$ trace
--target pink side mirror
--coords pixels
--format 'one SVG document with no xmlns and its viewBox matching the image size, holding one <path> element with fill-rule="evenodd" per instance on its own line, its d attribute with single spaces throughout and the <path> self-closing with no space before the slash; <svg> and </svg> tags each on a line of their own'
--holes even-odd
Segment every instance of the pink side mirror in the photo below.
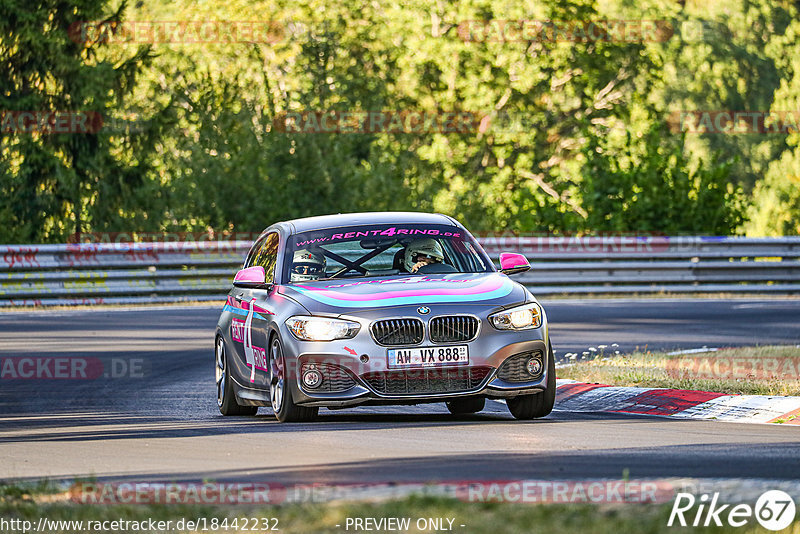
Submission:
<svg viewBox="0 0 800 534">
<path fill-rule="evenodd" d="M 241 287 L 257 287 L 265 284 L 266 275 L 263 267 L 259 266 L 254 266 L 245 269 L 239 270 L 236 274 L 233 282 L 234 286 Z"/>
<path fill-rule="evenodd" d="M 507 275 L 519 273 L 527 271 L 531 268 L 529 263 L 526 257 L 517 253 L 500 253 L 500 259 L 501 271 Z"/>
</svg>

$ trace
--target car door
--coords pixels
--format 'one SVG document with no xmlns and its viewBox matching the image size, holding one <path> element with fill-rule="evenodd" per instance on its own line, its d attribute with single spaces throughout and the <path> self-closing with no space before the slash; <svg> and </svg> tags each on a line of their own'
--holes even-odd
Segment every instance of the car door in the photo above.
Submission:
<svg viewBox="0 0 800 534">
<path fill-rule="evenodd" d="M 233 320 L 231 330 L 236 351 L 239 374 L 247 385 L 265 388 L 268 382 L 267 378 L 268 362 L 267 329 L 272 313 L 269 301 L 274 289 L 275 275 L 280 239 L 278 232 L 272 232 L 263 237 L 254 248 L 244 267 L 260 266 L 264 268 L 267 286 L 263 289 L 235 288 L 232 294 L 234 305 L 239 311 Z"/>
</svg>

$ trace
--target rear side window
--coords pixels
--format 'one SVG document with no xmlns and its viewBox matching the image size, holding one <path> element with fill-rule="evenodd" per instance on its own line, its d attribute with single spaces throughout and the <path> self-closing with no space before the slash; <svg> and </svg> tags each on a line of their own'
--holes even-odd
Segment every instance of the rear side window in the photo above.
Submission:
<svg viewBox="0 0 800 534">
<path fill-rule="evenodd" d="M 248 267 L 256 266 L 260 266 L 264 268 L 266 275 L 266 283 L 274 283 L 275 268 L 277 261 L 279 241 L 278 233 L 274 232 L 267 235 L 255 249 L 251 258 L 248 263 Z"/>
</svg>

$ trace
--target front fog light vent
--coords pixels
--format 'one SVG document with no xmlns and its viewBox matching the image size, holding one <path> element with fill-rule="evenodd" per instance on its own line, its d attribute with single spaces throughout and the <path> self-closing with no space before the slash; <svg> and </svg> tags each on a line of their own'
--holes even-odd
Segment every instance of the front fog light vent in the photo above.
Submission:
<svg viewBox="0 0 800 534">
<path fill-rule="evenodd" d="M 499 369 L 497 374 L 498 378 L 508 382 L 530 382 L 538 379 L 542 376 L 544 367 L 542 351 L 534 351 L 515 355 L 505 360 Z"/>
<path fill-rule="evenodd" d="M 349 372 L 335 364 L 316 362 L 314 363 L 305 363 L 301 366 L 300 375 L 303 389 L 307 391 L 333 393 L 347 391 L 357 384 Z"/>
</svg>

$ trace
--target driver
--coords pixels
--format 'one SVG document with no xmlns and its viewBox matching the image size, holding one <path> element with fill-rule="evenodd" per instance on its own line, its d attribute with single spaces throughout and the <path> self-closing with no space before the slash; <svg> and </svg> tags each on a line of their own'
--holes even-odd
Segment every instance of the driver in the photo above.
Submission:
<svg viewBox="0 0 800 534">
<path fill-rule="evenodd" d="M 294 253 L 290 278 L 290 282 L 309 281 L 317 280 L 324 275 L 326 267 L 326 258 L 321 254 L 313 252 L 306 249 L 300 249 Z"/>
<path fill-rule="evenodd" d="M 442 263 L 444 259 L 443 249 L 437 241 L 431 238 L 424 238 L 413 241 L 406 246 L 403 265 L 407 272 L 412 273 L 416 273 L 421 267 L 435 263 Z"/>
</svg>

